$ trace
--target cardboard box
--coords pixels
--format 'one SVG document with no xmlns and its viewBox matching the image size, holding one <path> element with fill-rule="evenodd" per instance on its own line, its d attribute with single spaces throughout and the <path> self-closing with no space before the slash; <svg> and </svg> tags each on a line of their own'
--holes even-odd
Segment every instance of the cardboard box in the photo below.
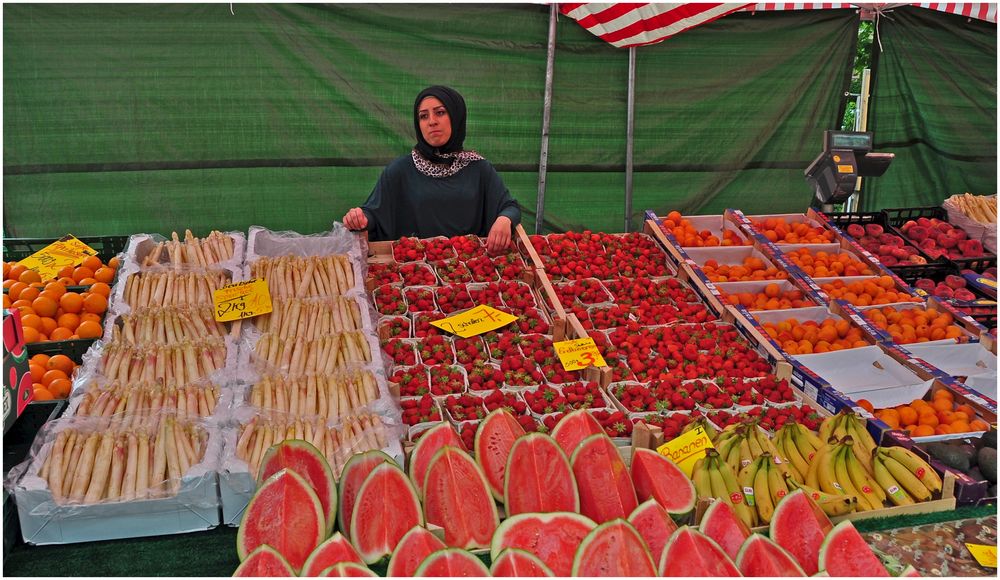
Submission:
<svg viewBox="0 0 1000 580">
<path fill-rule="evenodd" d="M 950 475 L 954 480 L 954 495 L 957 506 L 976 505 L 982 500 L 987 498 L 989 488 L 991 484 L 985 480 L 978 481 L 959 471 L 946 466 L 933 458 L 925 451 L 923 447 L 908 436 L 904 431 L 894 431 L 887 434 L 882 444 L 886 446 L 899 446 L 910 450 L 930 464 L 943 478 Z"/>
<path fill-rule="evenodd" d="M 916 343 L 897 347 L 901 352 L 918 363 L 925 364 L 952 377 L 991 400 L 997 400 L 997 356 L 986 349 L 982 343 L 946 344 Z"/>
<path fill-rule="evenodd" d="M 830 310 L 842 316 L 849 318 L 864 330 L 866 335 L 879 342 L 894 343 L 894 339 L 889 332 L 876 326 L 865 317 L 865 313 L 872 310 L 890 307 L 898 311 L 912 309 L 922 309 L 939 312 L 943 310 L 952 314 L 955 324 L 963 331 L 962 342 L 978 342 L 980 338 L 983 328 L 970 318 L 960 318 L 953 313 L 940 302 L 932 298 L 927 301 L 926 306 L 918 302 L 910 302 L 893 304 L 858 307 L 841 300 L 834 300 L 830 306 Z M 954 344 L 956 339 L 944 339 L 921 344 Z"/>
<path fill-rule="evenodd" d="M 651 210 L 647 210 L 645 214 L 647 218 L 644 227 L 644 232 L 653 237 L 666 249 L 669 260 L 675 267 L 686 261 L 687 257 L 685 250 L 689 248 L 695 248 L 699 246 L 682 246 L 679 240 L 670 232 L 663 228 L 663 218 L 657 215 Z M 748 237 L 731 218 L 728 209 L 726 214 L 720 215 L 707 215 L 683 216 L 687 221 L 700 232 L 707 231 L 722 241 L 725 231 L 731 231 L 746 245 L 753 245 L 753 239 Z"/>
<path fill-rule="evenodd" d="M 4 434 L 8 431 L 27 406 L 33 399 L 33 392 L 32 385 L 34 381 L 31 375 L 28 362 L 29 356 L 27 350 L 21 322 L 21 311 L 16 309 L 12 310 L 4 309 L 3 314 L 3 396 Z"/>
</svg>

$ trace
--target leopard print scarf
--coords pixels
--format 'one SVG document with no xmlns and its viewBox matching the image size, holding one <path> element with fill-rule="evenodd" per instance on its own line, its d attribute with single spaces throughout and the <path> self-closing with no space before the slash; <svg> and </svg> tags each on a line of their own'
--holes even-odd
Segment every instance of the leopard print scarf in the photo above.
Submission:
<svg viewBox="0 0 1000 580">
<path fill-rule="evenodd" d="M 421 173 L 432 178 L 442 178 L 449 177 L 456 174 L 467 166 L 472 162 L 486 159 L 474 151 L 462 151 L 454 153 L 448 153 L 440 154 L 441 157 L 450 160 L 450 163 L 444 164 L 435 163 L 427 159 L 415 148 L 410 152 L 416 168 Z"/>
</svg>

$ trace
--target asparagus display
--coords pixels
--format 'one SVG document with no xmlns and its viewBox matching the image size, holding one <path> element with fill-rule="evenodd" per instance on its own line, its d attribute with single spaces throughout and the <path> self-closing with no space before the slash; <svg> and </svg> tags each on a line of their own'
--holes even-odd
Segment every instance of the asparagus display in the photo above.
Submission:
<svg viewBox="0 0 1000 580">
<path fill-rule="evenodd" d="M 105 347 L 99 367 L 105 378 L 111 381 L 121 381 L 131 383 L 146 381 L 162 381 L 166 383 L 175 382 L 181 384 L 193 382 L 224 367 L 226 362 L 227 350 L 225 340 L 219 336 L 196 341 L 184 340 L 172 345 L 143 345 L 112 341 Z"/>
<path fill-rule="evenodd" d="M 131 274 L 126 281 L 124 296 L 125 302 L 132 308 L 140 308 L 154 306 L 192 305 L 207 305 L 212 303 L 214 291 L 230 283 L 231 275 L 227 272 L 218 270 L 203 272 L 148 271 Z"/>
<path fill-rule="evenodd" d="M 120 324 L 113 327 L 113 341 L 134 345 L 139 344 L 171 346 L 187 341 L 196 340 L 207 337 L 223 337 L 226 333 L 225 325 L 214 320 L 212 307 L 207 305 L 164 306 L 152 306 L 134 309 L 130 314 L 123 315 L 119 318 Z"/>
<path fill-rule="evenodd" d="M 150 382 L 131 383 L 116 381 L 103 385 L 93 383 L 87 386 L 83 392 L 81 401 L 76 410 L 76 416 L 110 418 L 110 425 L 119 425 L 125 428 L 142 425 L 150 416 L 155 416 L 161 411 L 176 413 L 179 420 L 207 417 L 213 414 L 220 397 L 220 388 L 213 384 L 196 385 L 192 384 L 178 385 L 172 383 Z"/>
<path fill-rule="evenodd" d="M 263 334 L 255 346 L 256 359 L 291 376 L 306 374 L 330 374 L 350 363 L 367 363 L 372 361 L 372 353 L 365 333 L 357 331 L 334 333 L 314 339 L 286 338 L 270 333 Z"/>
<path fill-rule="evenodd" d="M 207 237 L 199 239 L 188 228 L 185 232 L 185 241 L 181 242 L 177 233 L 172 231 L 172 240 L 158 243 L 145 257 L 142 262 L 143 267 L 153 266 L 165 262 L 173 266 L 181 266 L 185 265 L 206 267 L 229 260 L 234 256 L 234 242 L 232 236 L 213 230 Z"/>
<path fill-rule="evenodd" d="M 250 388 L 248 396 L 249 403 L 258 408 L 283 412 L 299 416 L 319 416 L 329 418 L 334 418 L 352 413 L 379 398 L 379 391 L 374 374 L 367 370 L 356 370 L 332 375 L 313 375 L 292 379 L 279 375 L 264 376 Z"/>
<path fill-rule="evenodd" d="M 331 297 L 345 294 L 355 286 L 355 279 L 353 267 L 347 255 L 335 254 L 323 256 L 299 257 L 289 255 L 280 257 L 261 257 L 250 265 L 251 278 L 262 278 L 267 281 L 272 300 L 277 299 L 297 297 Z"/>
</svg>

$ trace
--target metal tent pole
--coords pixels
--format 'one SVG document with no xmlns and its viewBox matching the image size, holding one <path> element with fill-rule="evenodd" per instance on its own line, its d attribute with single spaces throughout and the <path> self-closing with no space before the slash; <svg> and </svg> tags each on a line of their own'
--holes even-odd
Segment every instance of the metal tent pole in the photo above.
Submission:
<svg viewBox="0 0 1000 580">
<path fill-rule="evenodd" d="M 633 200 L 633 171 L 634 137 L 635 91 L 636 69 L 636 47 L 629 47 L 627 113 L 626 159 L 625 176 L 625 224 L 624 229 L 626 233 L 631 231 L 631 219 Z"/>
<path fill-rule="evenodd" d="M 551 117 L 555 51 L 556 45 L 557 4 L 553 3 L 550 7 L 550 17 L 548 39 L 546 72 L 543 111 L 543 119 L 539 168 L 539 177 L 536 204 L 536 213 L 534 234 L 541 234 L 544 215 L 544 203 L 546 186 L 547 162 Z"/>
</svg>

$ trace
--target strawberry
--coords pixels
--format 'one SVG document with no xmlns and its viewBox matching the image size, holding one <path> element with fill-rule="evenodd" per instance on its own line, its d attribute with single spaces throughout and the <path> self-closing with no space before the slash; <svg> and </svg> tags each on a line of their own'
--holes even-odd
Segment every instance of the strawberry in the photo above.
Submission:
<svg viewBox="0 0 1000 580">
<path fill-rule="evenodd" d="M 405 286 L 433 286 L 437 284 L 437 280 L 434 272 L 428 264 L 421 262 L 413 262 L 400 265 L 398 270 Z"/>
<path fill-rule="evenodd" d="M 539 428 L 541 427 L 531 415 L 523 414 L 516 416 L 516 419 L 525 431 L 526 433 L 539 432 L 548 432 L 547 428 L 543 431 Z"/>
<path fill-rule="evenodd" d="M 565 412 L 569 408 L 567 400 L 560 390 L 547 384 L 533 389 L 526 390 L 522 394 L 527 405 L 535 414 L 543 415 Z"/>
<path fill-rule="evenodd" d="M 525 270 L 526 266 L 523 258 L 519 255 L 515 253 L 507 253 L 493 258 L 494 265 L 501 280 L 515 280 L 520 278 Z"/>
<path fill-rule="evenodd" d="M 599 410 L 590 412 L 603 428 L 609 437 L 631 437 L 633 429 L 633 422 L 627 419 L 624 413 L 617 411 L 612 412 Z"/>
<path fill-rule="evenodd" d="M 500 284 L 495 282 L 480 284 L 473 284 L 466 286 L 469 295 L 475 304 L 480 305 L 487 305 L 500 310 L 506 310 L 500 295 Z"/>
<path fill-rule="evenodd" d="M 403 282 L 403 278 L 399 273 L 399 268 L 397 264 L 393 263 L 373 263 L 368 265 L 366 277 L 366 283 L 372 283 L 372 286 L 381 286 L 385 284 L 397 284 Z"/>
<path fill-rule="evenodd" d="M 410 336 L 410 321 L 407 317 L 401 316 L 394 316 L 390 317 L 381 317 L 378 323 L 378 330 L 379 336 L 384 336 L 388 338 L 406 338 Z"/>
<path fill-rule="evenodd" d="M 403 291 L 408 305 L 407 307 L 409 312 L 428 312 L 437 310 L 434 300 L 434 290 L 428 287 L 408 287 Z"/>
<path fill-rule="evenodd" d="M 425 259 L 425 251 L 426 247 L 424 241 L 413 237 L 403 237 L 392 243 L 392 250 L 394 259 L 399 263 L 421 260 Z"/>
<path fill-rule="evenodd" d="M 479 425 L 479 421 L 468 421 L 461 424 L 460 437 L 466 449 L 470 450 L 471 455 L 474 451 L 475 435 Z"/>
<path fill-rule="evenodd" d="M 393 338 L 382 342 L 383 348 L 395 365 L 402 366 L 411 366 L 417 364 L 417 352 L 415 344 L 398 338 Z"/>
<path fill-rule="evenodd" d="M 516 395 L 518 394 L 511 392 L 505 392 L 498 389 L 494 389 L 487 394 L 483 399 L 483 403 L 488 411 L 493 411 L 499 408 L 504 408 L 513 415 L 520 415 L 527 412 L 527 404 Z"/>
<path fill-rule="evenodd" d="M 540 334 L 547 334 L 550 329 L 550 325 L 544 318 L 540 311 L 535 308 L 526 308 L 519 316 L 515 325 L 518 331 L 525 334 L 537 333 Z"/>
<path fill-rule="evenodd" d="M 533 308 L 537 307 L 531 288 L 525 283 L 518 281 L 504 281 L 499 284 L 501 298 L 506 308 L 513 311 L 520 312 L 528 308 Z"/>
<path fill-rule="evenodd" d="M 433 395 L 440 396 L 450 394 L 455 394 L 465 392 L 467 381 L 464 373 L 462 367 L 454 365 L 433 365 L 429 367 L 430 379 L 430 388 Z"/>
<path fill-rule="evenodd" d="M 376 309 L 381 315 L 395 315 L 404 314 L 408 308 L 401 289 L 397 286 L 387 284 L 378 287 L 373 291 L 373 295 Z"/>
<path fill-rule="evenodd" d="M 436 273 L 443 284 L 451 284 L 472 282 L 473 278 L 467 266 L 462 262 L 456 259 L 449 260 L 439 260 L 432 263 Z"/>
<path fill-rule="evenodd" d="M 405 424 L 411 426 L 421 423 L 440 421 L 442 420 L 440 409 L 437 404 L 429 394 L 425 394 L 419 398 L 413 397 L 404 397 L 400 399 L 400 404 L 402 411 L 402 419 Z"/>
</svg>

